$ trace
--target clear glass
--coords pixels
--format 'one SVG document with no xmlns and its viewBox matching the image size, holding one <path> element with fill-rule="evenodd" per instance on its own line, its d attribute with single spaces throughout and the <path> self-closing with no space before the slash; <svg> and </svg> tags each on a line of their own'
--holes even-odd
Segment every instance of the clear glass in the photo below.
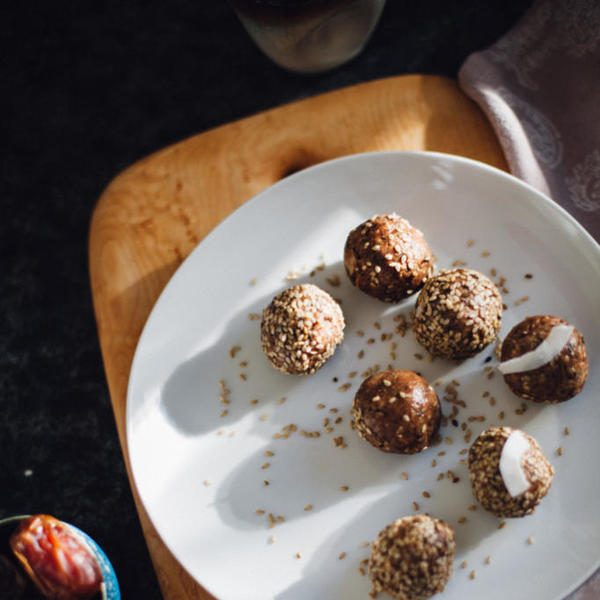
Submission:
<svg viewBox="0 0 600 600">
<path fill-rule="evenodd" d="M 377 24 L 386 0 L 230 0 L 247 31 L 262 51 L 280 66 L 294 72 L 314 73 L 331 69 L 351 59 L 361 52 Z"/>
</svg>

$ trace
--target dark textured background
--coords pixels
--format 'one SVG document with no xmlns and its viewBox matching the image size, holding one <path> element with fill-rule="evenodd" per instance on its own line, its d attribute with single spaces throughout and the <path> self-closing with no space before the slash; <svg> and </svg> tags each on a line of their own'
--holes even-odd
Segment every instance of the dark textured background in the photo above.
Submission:
<svg viewBox="0 0 600 600">
<path fill-rule="evenodd" d="M 357 82 L 413 71 L 453 76 L 468 53 L 490 44 L 512 25 L 530 4 L 529 0 L 420 0 L 416 2 L 389 0 L 381 22 L 365 52 L 358 59 L 330 73 L 309 78 L 286 73 L 270 63 L 255 48 L 224 0 L 185 0 L 134 2 L 89 2 L 57 0 L 53 2 L 13 2 L 0 9 L 1 140 L 0 293 L 0 517 L 21 512 L 48 512 L 81 526 L 104 546 L 118 571 L 125 600 L 160 598 L 135 511 L 119 448 L 97 342 L 87 274 L 87 233 L 94 202 L 111 177 L 138 158 L 180 138 L 288 101 Z"/>
</svg>

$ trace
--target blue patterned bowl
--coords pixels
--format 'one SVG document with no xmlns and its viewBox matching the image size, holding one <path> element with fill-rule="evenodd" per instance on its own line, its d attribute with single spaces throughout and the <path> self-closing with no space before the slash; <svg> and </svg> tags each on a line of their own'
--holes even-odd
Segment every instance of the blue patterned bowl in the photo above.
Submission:
<svg viewBox="0 0 600 600">
<path fill-rule="evenodd" d="M 63 521 L 85 544 L 95 557 L 102 573 L 103 581 L 100 598 L 103 600 L 121 600 L 120 591 L 117 578 L 114 569 L 106 555 L 96 542 L 85 533 L 76 527 Z M 16 516 L 0 519 L 0 544 L 3 546 L 8 543 L 9 536 L 16 530 L 20 521 L 29 517 L 31 515 L 20 515 Z"/>
</svg>

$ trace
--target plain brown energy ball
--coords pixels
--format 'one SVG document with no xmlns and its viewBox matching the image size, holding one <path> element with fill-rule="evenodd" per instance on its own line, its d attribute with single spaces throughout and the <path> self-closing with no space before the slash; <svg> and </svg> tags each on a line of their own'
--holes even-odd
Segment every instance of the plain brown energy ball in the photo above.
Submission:
<svg viewBox="0 0 600 600">
<path fill-rule="evenodd" d="M 276 295 L 268 306 L 263 310 L 261 325 L 261 341 L 262 349 L 273 366 L 284 373 L 295 374 L 312 374 L 322 366 L 334 353 L 337 345 L 341 343 L 345 324 L 343 314 L 339 305 L 329 294 L 313 284 L 304 284 L 291 287 Z"/>
<path fill-rule="evenodd" d="M 531 514 L 548 492 L 554 476 L 554 469 L 543 453 L 536 440 L 524 432 L 506 427 L 490 427 L 479 435 L 469 450 L 468 465 L 473 494 L 486 510 L 502 518 L 522 517 Z M 502 474 L 500 465 L 503 450 L 509 438 L 515 432 L 523 436 L 527 442 L 528 447 L 520 459 L 520 465 L 525 478 L 526 490 L 514 497 L 507 489 L 507 483 Z"/>
<path fill-rule="evenodd" d="M 425 379 L 411 371 L 397 370 L 389 370 L 377 373 L 364 380 L 354 398 L 352 409 L 352 423 L 359 436 L 380 450 L 393 453 L 412 454 L 420 452 L 431 445 L 439 429 L 441 418 L 441 410 L 439 401 L 435 392 Z"/>
<path fill-rule="evenodd" d="M 386 302 L 398 302 L 417 292 L 432 274 L 434 266 L 434 259 L 430 249 L 421 231 L 411 226 L 409 222 L 395 214 L 373 216 L 350 232 L 346 241 L 344 252 L 344 262 L 346 271 L 353 284 L 367 294 Z"/>
<path fill-rule="evenodd" d="M 578 330 L 574 329 L 566 344 L 554 359 L 540 367 L 528 371 L 505 374 L 503 378 L 514 394 L 524 399 L 536 402 L 555 403 L 566 401 L 581 392 L 589 372 L 589 367 L 584 339 Z M 517 324 L 509 333 L 502 343 L 501 358 L 503 362 L 519 357 L 537 348 L 548 336 L 552 329 L 558 325 L 570 325 L 564 320 L 551 315 L 530 316 Z"/>
<path fill-rule="evenodd" d="M 443 590 L 452 574 L 456 546 L 454 532 L 445 522 L 425 515 L 417 515 L 400 518 L 382 530 L 373 544 L 368 566 L 374 593 L 385 592 L 397 600 L 424 600 Z"/>
<path fill-rule="evenodd" d="M 451 359 L 463 359 L 475 355 L 495 339 L 500 328 L 503 307 L 500 293 L 492 281 L 477 271 L 462 268 L 444 271 L 426 283 L 417 300 L 413 327 L 417 340 L 431 355 Z"/>
</svg>

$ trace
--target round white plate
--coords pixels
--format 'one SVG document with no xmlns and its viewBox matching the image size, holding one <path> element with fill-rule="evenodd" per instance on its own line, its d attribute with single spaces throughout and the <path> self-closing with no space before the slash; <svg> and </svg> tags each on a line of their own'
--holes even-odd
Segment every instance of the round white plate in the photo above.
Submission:
<svg viewBox="0 0 600 600">
<path fill-rule="evenodd" d="M 600 471 L 596 465 L 600 452 L 600 331 L 600 249 L 565 211 L 517 179 L 480 163 L 447 155 L 423 153 L 375 153 L 348 157 L 311 168 L 282 181 L 251 200 L 215 229 L 181 266 L 157 302 L 139 343 L 131 374 L 127 408 L 128 446 L 135 480 L 146 509 L 164 542 L 192 576 L 220 600 L 348 600 L 366 598 L 371 585 L 358 566 L 369 555 L 365 544 L 392 520 L 421 510 L 446 520 L 455 528 L 458 547 L 454 576 L 440 599 L 559 599 L 580 584 L 600 563 Z M 503 334 L 526 315 L 550 313 L 566 318 L 586 335 L 591 374 L 581 396 L 559 406 L 528 405 L 525 414 L 498 374 L 489 378 L 493 346 L 462 364 L 425 359 L 411 332 L 381 341 L 381 335 L 395 332 L 395 315 L 408 315 L 414 300 L 393 307 L 365 296 L 348 282 L 341 263 L 344 241 L 349 230 L 372 214 L 396 211 L 425 232 L 442 269 L 457 260 L 505 282 Z M 349 428 L 349 408 L 363 372 L 372 365 L 417 370 L 438 386 L 439 395 L 451 380 L 460 382 L 459 395 L 468 405 L 456 419 L 477 433 L 493 424 L 517 425 L 536 437 L 556 468 L 556 478 L 549 494 L 533 516 L 508 522 L 504 528 L 484 510 L 468 511 L 473 501 L 461 451 L 467 448 L 461 428 L 449 424 L 442 432 L 447 441 L 416 456 L 388 455 L 375 450 Z M 260 351 L 259 322 L 248 317 L 258 312 L 300 272 L 299 281 L 315 282 L 341 300 L 347 323 L 345 341 L 325 367 L 311 377 L 286 376 L 272 369 Z M 220 403 L 220 379 L 230 390 L 228 406 Z M 286 439 L 273 438 L 289 423 L 298 426 Z M 451 469 L 461 481 L 437 478 Z M 268 514 L 285 519 L 269 529 Z M 300 431 L 319 432 L 319 437 L 305 437 Z M 484 414 L 486 422 L 467 420 Z M 324 418 L 336 429 L 327 433 Z M 486 389 L 497 402 L 491 407 Z M 452 406 L 442 401 L 446 415 Z"/>
</svg>

